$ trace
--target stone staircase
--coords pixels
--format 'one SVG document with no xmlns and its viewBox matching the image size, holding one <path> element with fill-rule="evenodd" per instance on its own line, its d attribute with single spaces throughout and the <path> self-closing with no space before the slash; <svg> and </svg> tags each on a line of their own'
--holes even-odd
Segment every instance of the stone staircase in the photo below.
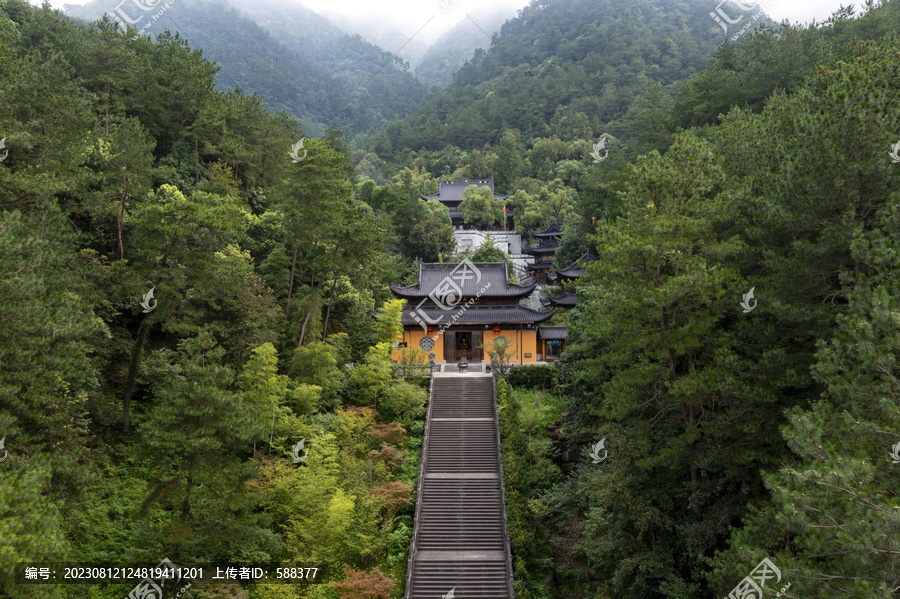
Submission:
<svg viewBox="0 0 900 599">
<path fill-rule="evenodd" d="M 499 433 L 492 375 L 478 373 L 456 374 L 433 373 L 416 507 L 415 524 L 410 554 L 405 598 L 410 599 L 441 599 L 452 590 L 454 599 L 512 599 L 512 571 L 506 528 L 502 471 L 499 450 Z"/>
</svg>

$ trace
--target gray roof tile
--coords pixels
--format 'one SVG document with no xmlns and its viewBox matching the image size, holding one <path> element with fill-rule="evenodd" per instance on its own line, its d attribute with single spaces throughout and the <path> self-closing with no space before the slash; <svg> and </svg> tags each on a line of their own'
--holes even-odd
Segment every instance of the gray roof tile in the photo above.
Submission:
<svg viewBox="0 0 900 599">
<path fill-rule="evenodd" d="M 421 195 L 422 199 L 429 200 L 435 200 L 443 202 L 457 203 L 461 202 L 465 199 L 463 195 L 464 190 L 471 185 L 475 185 L 478 187 L 489 187 L 492 191 L 494 190 L 493 177 L 486 179 L 456 180 L 446 180 L 440 179 L 439 184 L 439 193 L 430 195 Z M 505 199 L 510 196 L 507 194 L 499 194 L 495 192 L 494 199 Z"/>
<path fill-rule="evenodd" d="M 507 262 L 491 263 L 469 263 L 471 267 L 465 266 L 465 263 L 420 263 L 418 284 L 406 286 L 390 285 L 392 292 L 399 297 L 411 300 L 427 298 L 431 295 L 440 299 L 446 305 L 455 303 L 461 298 L 482 297 L 518 299 L 529 295 L 533 292 L 535 284 L 524 286 L 508 282 Z"/>
<path fill-rule="evenodd" d="M 531 236 L 540 238 L 545 237 L 550 237 L 561 236 L 563 233 L 563 226 L 558 222 L 554 221 L 549 223 L 547 227 L 542 231 L 528 230 Z"/>
<path fill-rule="evenodd" d="M 439 307 L 429 306 L 418 307 L 409 305 L 403 310 L 402 321 L 403 325 L 412 325 L 423 323 L 427 326 L 436 327 L 444 324 L 457 325 L 478 325 L 532 323 L 544 322 L 553 316 L 554 311 L 538 311 L 520 306 L 485 306 L 473 305 L 466 308 L 462 304 L 449 310 L 443 310 Z"/>
<path fill-rule="evenodd" d="M 567 326 L 544 326 L 538 328 L 538 335 L 539 339 L 548 340 L 565 340 L 567 337 Z"/>
</svg>

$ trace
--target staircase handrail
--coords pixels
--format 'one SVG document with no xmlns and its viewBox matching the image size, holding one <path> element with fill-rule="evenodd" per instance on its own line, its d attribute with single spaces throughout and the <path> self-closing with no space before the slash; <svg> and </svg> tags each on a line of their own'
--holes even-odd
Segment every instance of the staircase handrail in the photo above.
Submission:
<svg viewBox="0 0 900 599">
<path fill-rule="evenodd" d="M 406 584 L 404 594 L 405 599 L 410 599 L 413 565 L 416 555 L 419 530 L 419 524 L 418 520 L 420 512 L 424 477 L 428 452 L 427 451 L 430 434 L 430 427 L 433 405 L 433 399 L 435 380 L 434 372 L 432 372 L 430 377 L 428 406 L 426 415 L 425 426 L 417 487 L 417 491 L 414 520 L 413 533 L 411 538 L 406 579 Z"/>
<path fill-rule="evenodd" d="M 503 538 L 505 542 L 507 576 L 508 586 L 508 593 L 509 599 L 514 599 L 513 571 L 512 569 L 511 550 L 507 527 L 507 517 L 506 510 L 504 477 L 501 447 L 499 416 L 496 391 L 498 375 L 496 369 L 492 369 L 492 404 L 496 429 L 496 439 L 497 455 L 499 470 L 499 478 L 501 498 L 501 508 L 503 511 Z"/>
</svg>

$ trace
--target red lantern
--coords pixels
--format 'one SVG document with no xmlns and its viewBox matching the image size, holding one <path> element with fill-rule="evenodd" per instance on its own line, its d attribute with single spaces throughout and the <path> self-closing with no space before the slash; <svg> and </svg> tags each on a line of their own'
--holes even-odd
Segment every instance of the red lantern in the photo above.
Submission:
<svg viewBox="0 0 900 599">
<path fill-rule="evenodd" d="M 433 332 L 434 329 L 429 327 L 428 329 L 427 327 L 427 332 Z"/>
<path fill-rule="evenodd" d="M 493 328 L 493 330 L 495 333 L 499 333 L 501 330 L 501 328 L 500 327 L 497 327 Z"/>
</svg>

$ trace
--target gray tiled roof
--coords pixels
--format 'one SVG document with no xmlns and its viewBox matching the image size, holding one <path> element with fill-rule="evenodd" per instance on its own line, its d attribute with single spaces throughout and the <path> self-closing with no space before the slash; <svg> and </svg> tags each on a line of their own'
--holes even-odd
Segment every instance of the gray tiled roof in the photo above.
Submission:
<svg viewBox="0 0 900 599">
<path fill-rule="evenodd" d="M 406 286 L 390 285 L 392 292 L 397 296 L 411 300 L 427 298 L 433 292 L 440 297 L 446 297 L 446 292 L 440 292 L 443 287 L 465 298 L 480 296 L 484 297 L 517 299 L 528 296 L 533 292 L 535 285 L 521 285 L 508 282 L 507 262 L 489 263 L 472 263 L 475 270 L 464 268 L 462 263 L 420 263 L 418 284 Z M 455 303 L 449 297 L 447 303 Z M 448 276 L 451 282 L 447 284 Z"/>
<path fill-rule="evenodd" d="M 447 180 L 440 179 L 439 184 L 439 194 L 423 195 L 420 197 L 425 200 L 433 200 L 455 203 L 461 202 L 466 198 L 462 195 L 466 188 L 472 185 L 479 187 L 489 187 L 492 191 L 494 190 L 493 177 L 487 179 Z M 507 194 L 499 194 L 495 192 L 494 199 L 505 199 L 510 196 Z"/>
<path fill-rule="evenodd" d="M 577 278 L 584 274 L 585 270 L 584 265 L 588 262 L 595 260 L 595 259 L 589 252 L 585 252 L 578 260 L 567 267 L 563 269 L 557 269 L 558 275 L 565 278 Z"/>
<path fill-rule="evenodd" d="M 523 324 L 544 322 L 553 316 L 554 311 L 538 311 L 520 306 L 487 306 L 473 305 L 464 309 L 464 303 L 456 307 L 446 311 L 434 306 L 419 308 L 426 313 L 423 318 L 419 313 L 419 320 L 412 315 L 417 309 L 416 305 L 408 306 L 403 310 L 402 321 L 403 325 L 415 325 L 421 322 L 430 327 L 438 327 L 444 324 L 459 325 Z"/>
<path fill-rule="evenodd" d="M 540 244 L 523 248 L 523 253 L 532 254 L 554 253 L 559 246 L 559 242 L 553 237 L 549 237 L 542 240 Z"/>
<path fill-rule="evenodd" d="M 563 228 L 561 223 L 555 221 L 550 223 L 543 231 L 539 231 L 529 230 L 531 236 L 540 238 L 545 237 L 561 236 L 563 233 Z"/>
<path fill-rule="evenodd" d="M 527 270 L 534 271 L 545 270 L 552 269 L 553 265 L 552 261 L 547 261 L 545 262 L 536 262 L 528 265 Z"/>
<path fill-rule="evenodd" d="M 567 337 L 567 326 L 545 326 L 538 328 L 538 338 L 545 340 L 565 340 Z"/>
<path fill-rule="evenodd" d="M 569 308 L 577 305 L 577 295 L 574 293 L 567 293 L 569 292 L 556 296 L 549 296 L 545 299 L 541 298 L 541 303 L 546 306 L 548 305 L 552 305 Z"/>
</svg>

